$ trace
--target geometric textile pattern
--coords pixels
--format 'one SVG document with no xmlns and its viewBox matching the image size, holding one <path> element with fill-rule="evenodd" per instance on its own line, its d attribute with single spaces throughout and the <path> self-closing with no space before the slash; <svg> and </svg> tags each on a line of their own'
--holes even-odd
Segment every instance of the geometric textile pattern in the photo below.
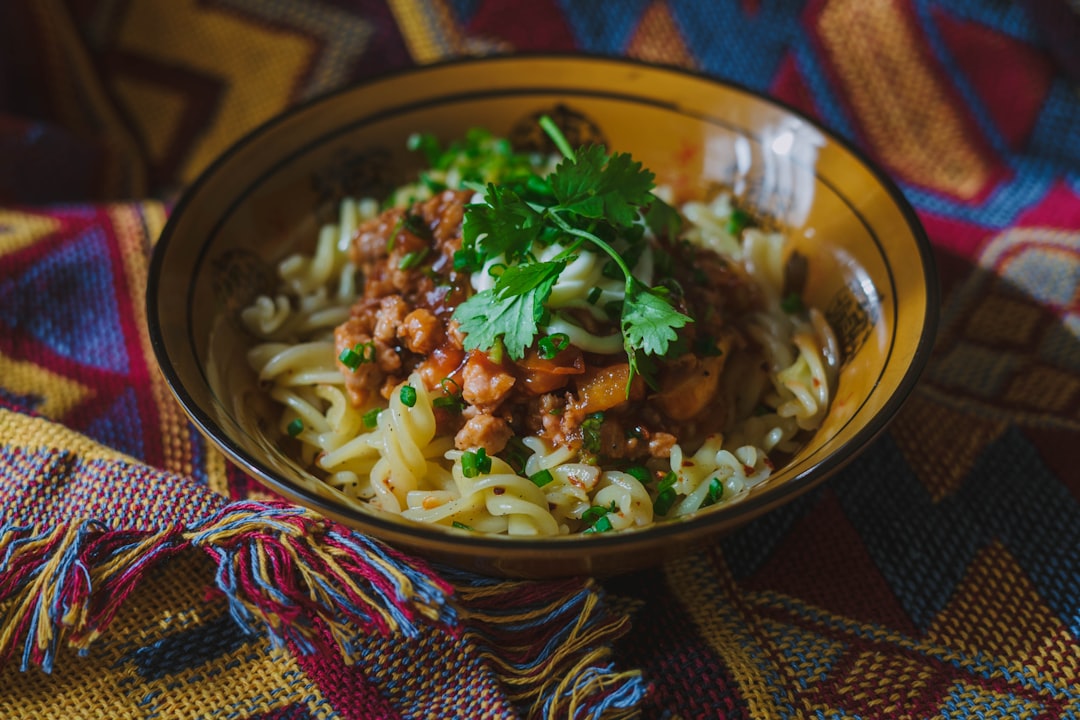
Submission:
<svg viewBox="0 0 1080 720">
<path fill-rule="evenodd" d="M 1068 0 L 730 0 L 623 0 L 603 3 L 491 0 L 178 0 L 164 4 L 116 0 L 0 3 L 0 501 L 0 647 L 17 651 L 0 669 L 0 717 L 404 718 L 421 717 L 871 718 L 1080 718 L 1080 116 L 1080 11 Z M 886 433 L 826 484 L 713 543 L 657 568 L 600 580 L 511 584 L 398 559 L 356 567 L 392 569 L 382 608 L 400 609 L 405 566 L 415 587 L 455 589 L 443 607 L 449 631 L 396 618 L 388 636 L 321 626 L 306 638 L 350 651 L 307 653 L 292 633 L 279 646 L 251 629 L 251 588 L 265 589 L 285 630 L 306 625 L 296 608 L 307 596 L 280 570 L 305 551 L 310 534 L 261 533 L 244 551 L 222 552 L 240 520 L 229 514 L 202 553 L 182 550 L 173 532 L 266 502 L 285 518 L 294 511 L 224 458 L 190 424 L 159 375 L 145 326 L 147 258 L 177 196 L 229 145 L 277 113 L 358 80 L 463 56 L 524 52 L 586 52 L 677 66 L 746 86 L 801 110 L 872 158 L 911 202 L 932 244 L 943 290 L 940 334 L 924 376 Z M 61 643 L 51 675 L 19 664 L 48 654 L 41 628 L 115 611 L 115 618 L 80 656 Z M 51 575 L 19 559 L 66 542 Z M 137 553 L 136 533 L 155 533 L 156 555 Z M 101 526 L 64 525 L 93 514 Z"/>
</svg>

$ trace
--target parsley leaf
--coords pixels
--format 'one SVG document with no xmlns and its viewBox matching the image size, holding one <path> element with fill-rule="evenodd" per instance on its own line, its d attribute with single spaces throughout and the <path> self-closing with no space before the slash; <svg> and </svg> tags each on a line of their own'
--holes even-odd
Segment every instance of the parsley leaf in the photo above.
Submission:
<svg viewBox="0 0 1080 720">
<path fill-rule="evenodd" d="M 565 261 L 525 263 L 509 266 L 498 278 L 494 287 L 476 294 L 457 307 L 453 316 L 460 324 L 460 329 L 465 335 L 464 347 L 468 350 L 486 350 L 494 346 L 500 338 L 511 359 L 523 359 L 525 349 L 531 345 L 538 330 L 538 324 L 545 312 L 544 304 L 550 295 L 552 288 L 566 265 Z"/>
</svg>

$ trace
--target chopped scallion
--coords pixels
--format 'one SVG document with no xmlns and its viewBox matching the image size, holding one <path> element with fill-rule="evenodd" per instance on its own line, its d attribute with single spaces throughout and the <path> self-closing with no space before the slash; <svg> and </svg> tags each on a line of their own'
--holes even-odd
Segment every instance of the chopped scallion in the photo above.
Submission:
<svg viewBox="0 0 1080 720">
<path fill-rule="evenodd" d="M 591 526 L 584 531 L 586 534 L 612 531 L 613 527 L 609 518 L 606 514 L 601 517 Z"/>
<path fill-rule="evenodd" d="M 410 385 L 405 385 L 401 388 L 399 396 L 402 403 L 408 407 L 414 407 L 417 400 L 417 394 L 415 389 Z"/>
<path fill-rule="evenodd" d="M 362 416 L 362 420 L 365 427 L 369 428 L 373 428 L 377 426 L 378 417 L 382 410 L 381 408 L 373 408 L 367 412 Z"/>
<path fill-rule="evenodd" d="M 491 471 L 492 463 L 491 459 L 487 454 L 485 448 L 481 447 L 474 452 L 470 451 L 464 452 L 461 457 L 462 473 L 467 478 L 474 478 L 481 474 L 485 474 Z"/>
<path fill-rule="evenodd" d="M 552 474 L 548 469 L 543 469 L 529 476 L 529 480 L 538 487 L 543 487 L 555 480 Z"/>
<path fill-rule="evenodd" d="M 304 427 L 302 420 L 299 418 L 295 418 L 287 425 L 287 432 L 289 436 L 294 437 L 298 436 L 303 431 Z"/>
<path fill-rule="evenodd" d="M 425 247 L 418 251 L 412 251 L 403 256 L 399 263 L 398 268 L 401 270 L 408 270 L 420 264 L 426 257 L 429 253 L 429 248 Z"/>
<path fill-rule="evenodd" d="M 740 209 L 736 208 L 732 212 L 728 219 L 727 228 L 728 234 L 737 237 L 749 224 L 751 220 L 751 216 L 746 212 Z"/>
<path fill-rule="evenodd" d="M 555 334 L 543 337 L 538 342 L 538 350 L 539 354 L 542 359 L 552 359 L 569 345 L 569 336 L 564 333 L 555 333 Z"/>
<path fill-rule="evenodd" d="M 802 312 L 806 309 L 800 296 L 796 293 L 790 293 L 781 300 L 781 308 L 785 313 L 792 314 L 797 314 Z"/>
<path fill-rule="evenodd" d="M 585 450 L 594 453 L 599 453 L 601 448 L 601 442 L 600 431 L 604 418 L 604 412 L 596 412 L 587 416 L 582 422 L 580 426 L 582 433 L 582 445 Z"/>
<path fill-rule="evenodd" d="M 710 506 L 718 502 L 722 496 L 724 488 L 724 485 L 718 477 L 713 477 L 710 482 L 708 491 L 702 503 L 702 507 Z"/>
</svg>

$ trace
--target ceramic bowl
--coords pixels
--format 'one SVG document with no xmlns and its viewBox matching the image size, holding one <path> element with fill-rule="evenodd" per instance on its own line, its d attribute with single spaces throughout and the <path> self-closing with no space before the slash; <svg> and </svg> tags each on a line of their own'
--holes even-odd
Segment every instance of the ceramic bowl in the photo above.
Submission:
<svg viewBox="0 0 1080 720">
<path fill-rule="evenodd" d="M 153 253 L 148 288 L 148 317 L 151 339 L 164 376 L 193 423 L 237 465 L 278 494 L 397 547 L 440 562 L 493 575 L 535 578 L 581 574 L 609 575 L 656 563 L 750 521 L 816 486 L 855 457 L 885 428 L 913 387 L 931 349 L 939 301 L 931 250 L 914 212 L 888 178 L 848 144 L 795 111 L 748 90 L 682 71 L 611 59 L 558 56 L 530 56 L 469 60 L 410 70 L 355 86 L 290 110 L 246 136 L 210 166 L 179 200 Z M 341 196 L 380 192 L 416 169 L 417 158 L 405 148 L 410 133 L 425 130 L 449 141 L 477 125 L 525 143 L 536 141 L 535 118 L 544 113 L 554 116 L 578 142 L 600 140 L 611 150 L 630 152 L 656 173 L 658 182 L 674 186 L 718 183 L 789 229 L 789 248 L 808 258 L 803 299 L 824 311 L 843 348 L 843 363 L 829 417 L 801 451 L 741 501 L 638 531 L 540 539 L 509 539 L 415 524 L 374 511 L 346 507 L 325 492 L 320 483 L 280 450 L 276 431 L 261 416 L 260 390 L 243 357 L 252 342 L 236 320 L 237 310 L 270 285 L 275 262 L 294 251 L 312 252 L 319 223 L 334 217 Z"/>
</svg>

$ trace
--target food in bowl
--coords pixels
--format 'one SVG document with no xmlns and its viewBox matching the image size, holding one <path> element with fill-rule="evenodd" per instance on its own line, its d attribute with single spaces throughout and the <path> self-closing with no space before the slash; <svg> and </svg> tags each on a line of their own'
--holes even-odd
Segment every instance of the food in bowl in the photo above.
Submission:
<svg viewBox="0 0 1080 720">
<path fill-rule="evenodd" d="M 322 225 L 314 254 L 292 254 L 278 265 L 279 286 L 241 311 L 242 323 L 256 340 L 246 357 L 278 407 L 281 442 L 346 506 L 370 506 L 411 520 L 488 534 L 535 536 L 606 533 L 638 528 L 736 502 L 772 475 L 776 463 L 798 449 L 826 417 L 840 366 L 839 343 L 820 309 L 805 306 L 799 294 L 799 256 L 785 257 L 785 234 L 734 203 L 726 189 L 714 187 L 687 197 L 654 185 L 654 175 L 626 152 L 610 153 L 600 144 L 573 148 L 550 118 L 540 122 L 562 156 L 514 151 L 508 141 L 478 128 L 444 150 L 431 135 L 413 135 L 411 148 L 426 155 L 429 167 L 385 198 L 343 199 L 337 222 Z"/>
</svg>

